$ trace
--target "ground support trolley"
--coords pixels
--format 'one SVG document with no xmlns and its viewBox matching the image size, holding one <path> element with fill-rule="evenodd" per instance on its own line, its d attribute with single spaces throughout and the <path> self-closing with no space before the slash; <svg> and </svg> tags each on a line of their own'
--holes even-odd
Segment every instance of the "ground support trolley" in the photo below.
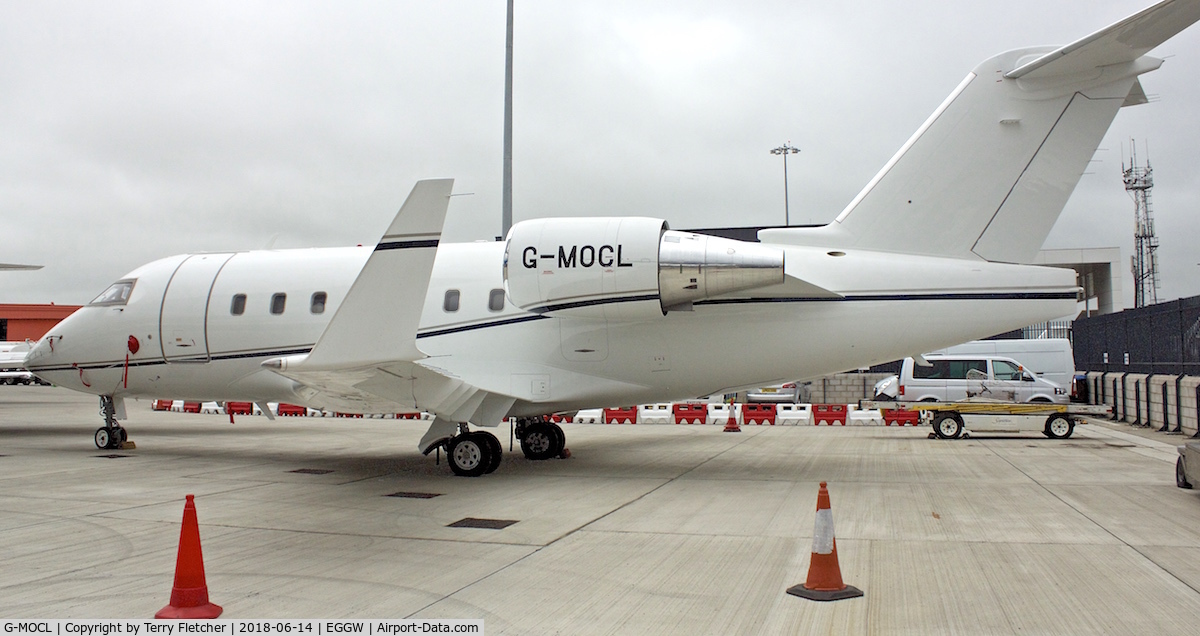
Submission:
<svg viewBox="0 0 1200 636">
<path fill-rule="evenodd" d="M 898 402 L 864 401 L 861 407 L 869 409 L 882 409 L 920 412 L 922 422 L 931 426 L 934 435 L 945 440 L 969 436 L 971 431 L 1008 432 L 1039 430 L 1048 437 L 1056 439 L 1070 438 L 1075 426 L 1084 416 L 1107 417 L 1111 415 L 1111 407 L 1100 405 L 1036 403 L 1018 403 L 987 401 L 943 402 Z"/>
</svg>

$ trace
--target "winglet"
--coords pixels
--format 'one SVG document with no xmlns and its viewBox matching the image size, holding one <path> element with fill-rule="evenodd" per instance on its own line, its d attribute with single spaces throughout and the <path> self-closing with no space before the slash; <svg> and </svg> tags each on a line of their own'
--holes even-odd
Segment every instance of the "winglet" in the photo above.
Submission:
<svg viewBox="0 0 1200 636">
<path fill-rule="evenodd" d="M 1005 74 L 1008 79 L 1045 77 L 1089 71 L 1097 67 L 1133 61 L 1164 42 L 1200 19 L 1200 0 L 1164 0 L 1142 11 L 1072 43 L 1045 54 Z"/>
<path fill-rule="evenodd" d="M 324 332 L 306 359 L 298 362 L 307 370 L 359 367 L 383 362 L 416 360 L 426 356 L 416 347 L 416 335 L 453 185 L 453 179 L 422 180 L 416 184 L 397 215 L 381 238 Z"/>
</svg>

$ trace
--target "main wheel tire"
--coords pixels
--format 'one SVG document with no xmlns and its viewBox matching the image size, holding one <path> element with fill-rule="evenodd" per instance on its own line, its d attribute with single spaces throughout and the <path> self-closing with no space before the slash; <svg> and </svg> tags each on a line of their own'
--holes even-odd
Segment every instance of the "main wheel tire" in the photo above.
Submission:
<svg viewBox="0 0 1200 636">
<path fill-rule="evenodd" d="M 453 472 L 458 476 L 476 477 L 484 474 L 491 462 L 491 447 L 485 440 L 472 433 L 455 436 L 449 444 L 447 455 L 449 464 Z"/>
<path fill-rule="evenodd" d="M 1183 457 L 1181 456 L 1177 459 L 1176 466 L 1176 475 L 1177 487 L 1185 489 L 1192 489 L 1193 486 L 1187 480 Z"/>
<path fill-rule="evenodd" d="M 565 434 L 561 427 L 558 424 L 551 422 L 549 426 L 556 439 L 555 438 L 554 451 L 551 457 L 560 457 L 565 447 Z"/>
<path fill-rule="evenodd" d="M 955 439 L 961 436 L 964 425 L 962 420 L 957 414 L 951 413 L 942 413 L 935 416 L 933 423 L 933 428 L 936 435 L 942 439 Z"/>
<path fill-rule="evenodd" d="M 1068 438 L 1072 435 L 1074 426 L 1074 421 L 1063 415 L 1056 414 L 1050 416 L 1047 420 L 1044 432 L 1048 437 L 1056 439 L 1063 439 Z"/>
<path fill-rule="evenodd" d="M 522 451 L 527 459 L 537 461 L 549 459 L 561 452 L 561 448 L 555 449 L 558 442 L 558 437 L 550 425 L 544 422 L 534 422 L 525 427 L 525 435 L 520 439 Z"/>
<path fill-rule="evenodd" d="M 489 474 L 495 471 L 499 467 L 502 457 L 502 445 L 496 436 L 488 432 L 482 431 L 478 431 L 472 434 L 478 437 L 489 449 L 489 454 L 490 460 L 484 474 Z"/>
</svg>

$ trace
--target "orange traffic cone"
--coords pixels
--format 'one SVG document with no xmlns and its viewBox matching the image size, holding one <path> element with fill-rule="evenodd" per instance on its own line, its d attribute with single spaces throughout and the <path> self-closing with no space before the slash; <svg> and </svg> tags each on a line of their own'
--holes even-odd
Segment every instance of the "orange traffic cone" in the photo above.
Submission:
<svg viewBox="0 0 1200 636">
<path fill-rule="evenodd" d="M 208 591 L 206 584 L 197 518 L 194 502 L 194 495 L 188 494 L 186 498 L 176 566 L 175 578 L 169 604 L 155 614 L 156 619 L 198 619 L 217 618 L 222 612 L 222 608 L 209 602 Z"/>
<path fill-rule="evenodd" d="M 731 402 L 729 405 L 729 418 L 722 432 L 741 432 L 735 413 L 735 405 Z"/>
<path fill-rule="evenodd" d="M 806 582 L 788 588 L 787 593 L 812 600 L 828 601 L 859 597 L 865 595 L 862 591 L 843 582 L 838 561 L 832 512 L 826 482 L 821 482 L 818 496 L 812 553 Z"/>
</svg>

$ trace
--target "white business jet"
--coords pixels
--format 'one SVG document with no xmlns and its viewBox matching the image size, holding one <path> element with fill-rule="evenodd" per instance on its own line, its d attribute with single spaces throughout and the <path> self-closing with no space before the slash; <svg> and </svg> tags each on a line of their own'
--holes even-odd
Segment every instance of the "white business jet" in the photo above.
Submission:
<svg viewBox="0 0 1200 636">
<path fill-rule="evenodd" d="M 1075 312 L 1078 291 L 1074 271 L 1030 265 L 1119 108 L 1147 101 L 1138 78 L 1163 62 L 1144 54 L 1200 18 L 1200 0 L 1168 0 L 1067 46 L 1027 48 L 1003 53 L 978 65 L 832 223 L 822 227 L 762 229 L 758 244 L 669 229 L 663 220 L 648 217 L 544 218 L 516 223 L 504 242 L 456 244 L 438 242 L 453 188 L 450 180 L 419 181 L 378 243 L 372 247 L 186 254 L 155 261 L 131 272 L 48 333 L 27 356 L 26 366 L 45 381 L 100 396 L 106 423 L 95 434 L 96 445 L 110 449 L 122 443 L 125 397 L 168 397 L 213 401 L 277 401 L 349 413 L 434 413 L 418 450 L 446 449 L 453 472 L 474 477 L 497 469 L 502 449 L 495 435 L 479 430 L 515 416 L 523 451 L 531 460 L 554 457 L 566 443 L 561 429 L 540 416 L 583 408 L 684 399 L 856 368 L 1001 332 Z"/>
</svg>

